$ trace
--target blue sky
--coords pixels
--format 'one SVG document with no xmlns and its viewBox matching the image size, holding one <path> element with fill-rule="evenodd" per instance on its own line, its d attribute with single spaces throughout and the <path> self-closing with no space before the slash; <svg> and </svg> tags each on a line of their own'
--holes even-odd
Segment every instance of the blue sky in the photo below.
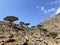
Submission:
<svg viewBox="0 0 60 45">
<path fill-rule="evenodd" d="M 21 21 L 28 22 L 32 25 L 29 26 L 40 24 L 39 23 L 48 18 L 54 15 L 54 14 L 58 14 L 60 11 L 60 0 L 0 0 L 0 20 L 3 20 L 4 17 L 9 16 L 15 16 L 19 18 L 19 19 L 16 23 L 20 22 Z"/>
</svg>

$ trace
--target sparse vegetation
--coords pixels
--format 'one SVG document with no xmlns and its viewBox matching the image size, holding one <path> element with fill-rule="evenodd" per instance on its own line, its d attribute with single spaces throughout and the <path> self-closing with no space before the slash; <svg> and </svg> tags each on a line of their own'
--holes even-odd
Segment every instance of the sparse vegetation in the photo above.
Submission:
<svg viewBox="0 0 60 45">
<path fill-rule="evenodd" d="M 20 22 L 19 23 L 21 26 L 22 28 L 25 23 L 23 22 Z"/>
<path fill-rule="evenodd" d="M 6 21 L 13 22 L 17 20 L 18 20 L 18 18 L 14 16 L 8 16 L 3 19 Z"/>
<path fill-rule="evenodd" d="M 52 38 L 56 38 L 58 35 L 58 33 L 54 32 L 49 32 L 49 34 Z"/>
<path fill-rule="evenodd" d="M 30 24 L 31 23 L 29 23 L 25 23 L 25 24 L 27 27 L 27 29 Z"/>
<path fill-rule="evenodd" d="M 17 19 L 18 21 L 18 18 L 14 16 L 8 16 L 4 18 L 5 21 L 9 21 L 10 23 L 10 27 L 12 27 L 12 22 L 16 21 Z"/>
<path fill-rule="evenodd" d="M 35 26 L 30 27 L 33 28 L 35 28 Z"/>
<path fill-rule="evenodd" d="M 37 25 L 37 27 L 42 27 L 44 25 Z"/>
<path fill-rule="evenodd" d="M 49 31 L 47 29 L 43 29 L 42 27 L 42 32 L 44 32 L 45 34 Z"/>
</svg>

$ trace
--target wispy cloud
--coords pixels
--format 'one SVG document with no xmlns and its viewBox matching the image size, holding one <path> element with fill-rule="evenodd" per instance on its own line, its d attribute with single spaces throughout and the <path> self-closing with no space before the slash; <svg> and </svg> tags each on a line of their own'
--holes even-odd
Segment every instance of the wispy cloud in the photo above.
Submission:
<svg viewBox="0 0 60 45">
<path fill-rule="evenodd" d="M 46 15 L 47 13 L 57 10 L 54 8 L 46 9 L 43 7 L 41 7 L 41 11 L 43 11 Z"/>
<path fill-rule="evenodd" d="M 53 4 L 60 4 L 60 0 L 56 0 L 49 3 L 52 5 Z"/>
</svg>

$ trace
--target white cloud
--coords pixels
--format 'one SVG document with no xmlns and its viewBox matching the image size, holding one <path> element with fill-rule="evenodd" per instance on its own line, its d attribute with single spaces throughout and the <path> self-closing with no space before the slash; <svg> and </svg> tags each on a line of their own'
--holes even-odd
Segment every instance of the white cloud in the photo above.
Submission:
<svg viewBox="0 0 60 45">
<path fill-rule="evenodd" d="M 44 7 L 41 7 L 41 11 L 43 11 L 46 15 L 47 13 L 57 10 L 55 8 L 51 8 L 46 10 Z"/>
<path fill-rule="evenodd" d="M 55 14 L 56 14 L 60 13 L 60 7 L 56 10 Z"/>
<path fill-rule="evenodd" d="M 41 7 L 41 11 L 44 11 L 42 12 L 47 13 L 46 9 L 43 7 Z"/>
<path fill-rule="evenodd" d="M 41 11 L 45 10 L 44 9 L 44 7 L 41 7 Z"/>
</svg>

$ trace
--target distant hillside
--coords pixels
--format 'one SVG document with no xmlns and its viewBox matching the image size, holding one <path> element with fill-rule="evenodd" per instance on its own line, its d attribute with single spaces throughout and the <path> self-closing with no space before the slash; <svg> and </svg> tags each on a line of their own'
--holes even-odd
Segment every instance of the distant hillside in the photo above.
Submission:
<svg viewBox="0 0 60 45">
<path fill-rule="evenodd" d="M 45 21 L 40 24 L 40 25 L 44 25 L 42 27 L 48 30 L 48 31 L 55 32 L 60 32 L 60 13 L 50 18 L 45 20 Z"/>
</svg>

